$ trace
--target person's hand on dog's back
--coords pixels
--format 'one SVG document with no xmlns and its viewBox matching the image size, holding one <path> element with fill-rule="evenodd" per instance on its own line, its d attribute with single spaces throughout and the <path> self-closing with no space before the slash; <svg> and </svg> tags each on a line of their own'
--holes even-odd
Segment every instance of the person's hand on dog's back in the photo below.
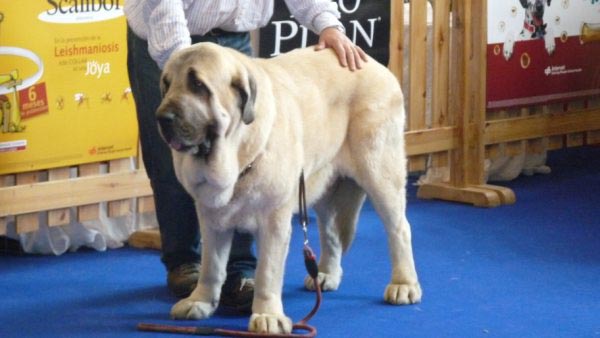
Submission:
<svg viewBox="0 0 600 338">
<path fill-rule="evenodd" d="M 336 27 L 328 27 L 320 33 L 319 42 L 314 49 L 318 51 L 327 48 L 331 48 L 335 51 L 342 66 L 347 67 L 352 71 L 362 68 L 362 62 L 367 62 L 367 54 L 358 46 L 353 43 L 341 30 Z"/>
</svg>

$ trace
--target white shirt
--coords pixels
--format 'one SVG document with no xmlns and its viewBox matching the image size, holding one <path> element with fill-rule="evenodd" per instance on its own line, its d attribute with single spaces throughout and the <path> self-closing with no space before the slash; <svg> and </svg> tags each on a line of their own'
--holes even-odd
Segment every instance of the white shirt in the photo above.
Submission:
<svg viewBox="0 0 600 338">
<path fill-rule="evenodd" d="M 124 10 L 129 25 L 135 34 L 148 41 L 148 47 L 150 55 L 162 69 L 168 58 L 174 51 L 191 45 L 191 35 L 204 35 L 212 29 L 218 28 L 233 32 L 243 32 L 253 30 L 267 25 L 273 13 L 274 0 L 221 0 L 217 1 L 195 0 L 126 0 Z M 338 19 L 340 15 L 336 3 L 329 0 L 285 0 L 290 11 L 299 22 L 312 31 L 318 34 L 324 29 L 333 26 L 342 26 Z"/>
</svg>

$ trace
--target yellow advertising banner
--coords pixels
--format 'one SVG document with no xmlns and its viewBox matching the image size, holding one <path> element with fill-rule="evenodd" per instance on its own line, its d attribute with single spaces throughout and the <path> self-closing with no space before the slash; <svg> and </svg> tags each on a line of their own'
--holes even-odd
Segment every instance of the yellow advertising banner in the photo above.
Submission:
<svg viewBox="0 0 600 338">
<path fill-rule="evenodd" d="M 0 174 L 37 170 L 128 157 L 137 155 L 137 128 L 134 102 L 129 85 L 126 64 L 126 24 L 123 12 L 124 0 L 0 0 Z"/>
</svg>

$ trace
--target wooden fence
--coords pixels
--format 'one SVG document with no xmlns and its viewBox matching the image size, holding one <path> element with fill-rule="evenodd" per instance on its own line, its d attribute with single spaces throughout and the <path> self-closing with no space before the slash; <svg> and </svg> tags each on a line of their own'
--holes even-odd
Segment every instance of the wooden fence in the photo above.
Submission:
<svg viewBox="0 0 600 338">
<path fill-rule="evenodd" d="M 52 226 L 68 225 L 71 221 L 71 209 L 76 208 L 75 217 L 80 222 L 100 219 L 100 203 L 107 203 L 107 217 L 119 217 L 131 212 L 144 213 L 153 211 L 154 207 L 151 190 L 144 168 L 139 166 L 143 161 L 136 159 L 120 159 L 102 163 L 81 164 L 77 166 L 8 175 L 0 175 L 0 235 L 6 234 L 8 218 L 13 216 L 17 233 L 23 233 L 37 230 L 42 222 Z"/>
<path fill-rule="evenodd" d="M 403 41 L 404 3 L 392 0 L 391 68 L 399 79 L 403 78 L 404 49 L 409 49 L 409 79 L 403 86 L 410 93 L 408 111 L 408 130 L 406 134 L 407 152 L 411 159 L 410 168 L 414 170 L 427 169 L 425 162 L 430 167 L 447 167 L 449 171 L 449 181 L 439 183 L 428 183 L 420 186 L 418 193 L 419 198 L 437 198 L 488 207 L 514 203 L 516 198 L 511 190 L 503 187 L 486 184 L 484 166 L 485 159 L 528 153 L 537 153 L 566 146 L 577 146 L 600 143 L 600 102 L 598 98 L 557 105 L 549 105 L 497 112 L 485 112 L 487 25 L 487 0 L 433 0 L 433 16 L 430 39 L 427 38 L 427 26 L 426 22 L 427 0 L 411 0 L 409 9 L 410 25 L 409 41 Z M 426 124 L 426 105 L 430 96 L 431 122 Z M 426 61 L 431 60 L 431 69 L 428 73 Z M 426 86 L 429 75 L 432 86 Z M 427 163 L 423 159 L 423 154 L 429 157 Z"/>
<path fill-rule="evenodd" d="M 489 207 L 515 202 L 515 196 L 511 189 L 485 184 L 484 161 L 502 155 L 512 155 L 600 142 L 600 100 L 588 100 L 566 104 L 490 113 L 485 110 L 487 3 L 482 0 L 433 0 L 433 19 L 430 28 L 427 23 L 427 0 L 412 0 L 409 9 L 410 24 L 407 28 L 410 38 L 405 42 L 404 1 L 392 0 L 391 10 L 392 16 L 390 68 L 400 80 L 404 78 L 405 58 L 409 64 L 407 83 L 402 84 L 410 95 L 408 110 L 408 129 L 405 134 L 411 170 L 422 170 L 432 167 L 447 167 L 450 173 L 448 182 L 423 184 L 417 194 L 422 198 L 438 198 Z M 140 158 L 133 158 L 61 168 L 0 176 L 0 235 L 6 234 L 8 220 L 14 218 L 17 233 L 37 231 L 42 216 L 50 226 L 68 225 L 73 207 L 79 221 L 98 219 L 100 203 L 108 203 L 108 217 L 115 217 L 131 211 L 141 213 L 153 211 L 152 193 Z M 426 118 L 426 108 L 430 106 L 430 120 Z"/>
</svg>

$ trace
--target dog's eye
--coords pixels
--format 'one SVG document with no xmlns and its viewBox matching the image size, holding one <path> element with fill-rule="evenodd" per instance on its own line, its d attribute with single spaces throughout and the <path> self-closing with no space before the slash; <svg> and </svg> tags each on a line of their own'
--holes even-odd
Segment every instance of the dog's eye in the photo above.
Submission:
<svg viewBox="0 0 600 338">
<path fill-rule="evenodd" d="M 165 94 L 169 89 L 171 82 L 165 77 L 162 78 L 162 82 L 161 93 L 163 97 Z"/>
<path fill-rule="evenodd" d="M 198 78 L 195 71 L 191 69 L 188 73 L 188 84 L 190 91 L 191 91 L 199 95 L 206 96 L 210 94 L 210 92 L 206 85 Z"/>
</svg>

